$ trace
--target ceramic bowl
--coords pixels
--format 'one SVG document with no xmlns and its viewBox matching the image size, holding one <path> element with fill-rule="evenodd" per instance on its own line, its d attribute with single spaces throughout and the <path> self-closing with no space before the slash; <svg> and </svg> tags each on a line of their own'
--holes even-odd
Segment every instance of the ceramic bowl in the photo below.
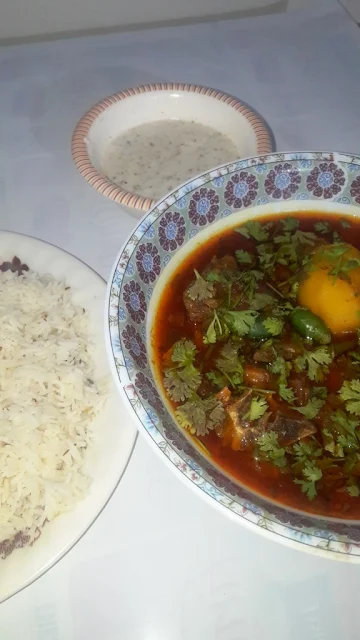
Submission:
<svg viewBox="0 0 360 640">
<path fill-rule="evenodd" d="M 274 504 L 234 482 L 222 471 L 214 466 L 204 454 L 198 450 L 174 422 L 163 402 L 153 375 L 146 346 L 149 342 L 149 331 L 158 294 L 174 265 L 201 240 L 217 231 L 258 216 L 283 212 L 315 210 L 360 217 L 360 158 L 336 153 L 308 153 L 280 153 L 243 160 L 214 170 L 184 185 L 158 204 L 141 221 L 121 250 L 109 282 L 106 330 L 109 356 L 117 385 L 141 432 L 145 434 L 162 459 L 192 488 L 238 521 L 283 543 L 336 558 L 360 561 L 360 523 L 326 519 L 295 512 L 288 508 Z"/>
<path fill-rule="evenodd" d="M 235 144 L 239 158 L 268 153 L 274 150 L 274 140 L 270 129 L 264 120 L 253 108 L 232 96 L 216 90 L 195 85 L 169 83 L 163 84 L 144 85 L 126 90 L 104 99 L 87 112 L 79 122 L 73 134 L 72 153 L 75 164 L 83 177 L 102 194 L 117 202 L 139 218 L 156 204 L 154 200 L 127 191 L 113 183 L 103 174 L 102 159 L 104 151 L 112 140 L 131 128 L 149 122 L 173 119 L 192 121 L 208 126 L 226 135 Z"/>
</svg>

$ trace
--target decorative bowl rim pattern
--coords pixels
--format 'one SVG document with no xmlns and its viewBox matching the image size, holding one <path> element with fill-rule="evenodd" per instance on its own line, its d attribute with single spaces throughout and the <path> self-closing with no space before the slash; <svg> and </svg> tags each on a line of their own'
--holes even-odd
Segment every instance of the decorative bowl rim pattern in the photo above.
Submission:
<svg viewBox="0 0 360 640">
<path fill-rule="evenodd" d="M 302 549 L 328 557 L 360 562 L 360 524 L 326 520 L 310 516 L 296 519 L 296 513 L 280 509 L 270 503 L 264 509 L 264 502 L 252 493 L 251 500 L 241 498 L 237 500 L 222 482 L 226 476 L 219 477 L 214 466 L 210 478 L 202 460 L 198 465 L 193 450 L 189 453 L 165 433 L 161 432 L 157 425 L 165 425 L 164 412 L 154 416 L 153 406 L 146 406 L 145 396 L 130 370 L 120 328 L 124 301 L 122 294 L 127 282 L 135 282 L 132 262 L 142 240 L 148 244 L 153 232 L 160 229 L 160 223 L 177 207 L 182 207 L 189 197 L 193 203 L 195 194 L 207 191 L 205 185 L 211 185 L 211 191 L 224 190 L 224 182 L 234 176 L 265 175 L 262 179 L 271 196 L 243 207 L 265 204 L 264 199 L 271 203 L 277 211 L 279 201 L 275 188 L 277 183 L 275 179 L 279 172 L 287 172 L 294 187 L 291 198 L 286 195 L 283 176 L 279 183 L 282 190 L 281 198 L 289 203 L 299 200 L 310 200 L 316 210 L 316 202 L 327 201 L 345 209 L 352 204 L 360 208 L 360 156 L 334 152 L 295 152 L 276 153 L 249 158 L 217 168 L 186 183 L 158 203 L 138 224 L 120 251 L 109 279 L 105 317 L 106 345 L 116 383 L 133 417 L 161 457 L 186 483 L 197 491 L 201 490 L 201 495 L 237 520 L 263 534 L 298 549 Z M 151 288 L 147 284 L 144 289 L 150 300 L 152 293 Z M 295 195 L 300 183 L 307 192 L 300 191 Z M 188 225 L 195 224 L 188 215 L 187 221 Z M 330 192 L 328 185 L 334 183 L 334 189 Z M 314 191 L 322 184 L 322 192 Z M 211 225 L 212 219 L 205 224 Z"/>
<path fill-rule="evenodd" d="M 129 97 L 155 91 L 180 91 L 205 95 L 225 103 L 240 113 L 248 121 L 255 133 L 258 154 L 266 154 L 275 151 L 275 140 L 271 129 L 263 117 L 252 107 L 245 102 L 227 93 L 211 88 L 198 85 L 182 83 L 154 83 L 129 88 L 107 97 L 100 101 L 84 114 L 77 124 L 72 136 L 71 151 L 74 162 L 79 172 L 87 182 L 102 194 L 122 205 L 141 211 L 147 212 L 156 205 L 156 201 L 125 190 L 109 180 L 96 169 L 90 159 L 86 144 L 86 137 L 91 127 L 99 116 L 112 105 Z"/>
</svg>

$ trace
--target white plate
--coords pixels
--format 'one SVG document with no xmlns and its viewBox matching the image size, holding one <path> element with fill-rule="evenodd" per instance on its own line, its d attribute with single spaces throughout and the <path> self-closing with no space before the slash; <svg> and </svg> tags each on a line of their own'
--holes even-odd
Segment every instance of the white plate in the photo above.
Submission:
<svg viewBox="0 0 360 640">
<path fill-rule="evenodd" d="M 59 517 L 44 527 L 41 536 L 33 546 L 15 550 L 7 559 L 0 561 L 0 602 L 24 588 L 40 576 L 69 551 L 88 529 L 102 510 L 112 494 L 124 472 L 134 447 L 137 431 L 126 410 L 122 408 L 112 382 L 110 380 L 110 396 L 104 409 L 94 424 L 95 438 L 89 474 L 93 479 L 88 496 L 76 506 L 73 511 Z M 96 346 L 95 359 L 97 377 L 110 374 L 104 347 L 103 328 L 103 321 L 106 286 L 102 278 L 86 265 L 71 255 L 54 246 L 30 237 L 14 233 L 0 231 L 0 262 L 11 259 L 16 255 L 33 270 L 41 274 L 50 274 L 59 280 L 63 280 L 72 287 L 74 301 L 87 309 Z"/>
</svg>

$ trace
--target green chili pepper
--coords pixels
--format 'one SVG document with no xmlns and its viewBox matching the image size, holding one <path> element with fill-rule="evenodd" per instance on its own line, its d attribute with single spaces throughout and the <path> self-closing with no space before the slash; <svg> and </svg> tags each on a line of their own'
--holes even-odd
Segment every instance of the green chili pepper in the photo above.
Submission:
<svg viewBox="0 0 360 640">
<path fill-rule="evenodd" d="M 322 319 L 307 309 L 303 308 L 297 308 L 290 314 L 290 321 L 295 329 L 302 337 L 313 340 L 321 344 L 329 344 L 331 341 L 331 334 L 328 328 Z"/>
</svg>

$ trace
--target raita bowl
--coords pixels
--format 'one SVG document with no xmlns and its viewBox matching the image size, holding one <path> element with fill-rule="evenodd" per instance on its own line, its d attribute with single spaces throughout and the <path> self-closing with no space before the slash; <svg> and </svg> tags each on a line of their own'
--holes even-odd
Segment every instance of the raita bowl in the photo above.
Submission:
<svg viewBox="0 0 360 640">
<path fill-rule="evenodd" d="M 159 83 L 131 88 L 103 99 L 89 110 L 78 123 L 73 134 L 72 145 L 72 156 L 78 170 L 88 183 L 101 193 L 121 205 L 126 211 L 139 218 L 156 204 L 151 198 L 131 192 L 113 182 L 104 172 L 102 164 L 103 154 L 111 141 L 133 128 L 143 124 L 167 120 L 180 120 L 197 123 L 211 128 L 228 137 L 236 148 L 238 158 L 267 153 L 274 151 L 275 143 L 270 127 L 254 108 L 235 97 L 215 89 L 194 85 L 179 83 Z"/>
</svg>

